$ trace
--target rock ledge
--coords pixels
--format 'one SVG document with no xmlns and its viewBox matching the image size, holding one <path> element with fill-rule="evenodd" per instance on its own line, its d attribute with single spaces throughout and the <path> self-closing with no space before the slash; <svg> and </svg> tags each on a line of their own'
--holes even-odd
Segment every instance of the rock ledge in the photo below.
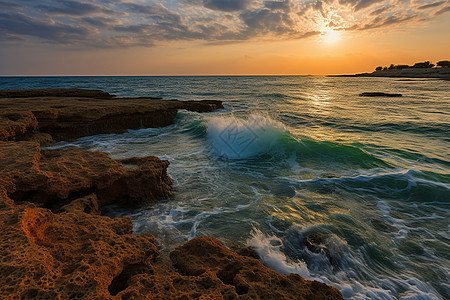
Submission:
<svg viewBox="0 0 450 300">
<path fill-rule="evenodd" d="M 150 234 L 134 235 L 131 219 L 127 217 L 112 219 L 101 215 L 100 208 L 105 205 L 114 204 L 124 205 L 149 204 L 172 195 L 172 183 L 167 173 L 168 162 L 154 157 L 132 158 L 121 161 L 112 160 L 106 153 L 78 150 L 41 150 L 40 145 L 49 144 L 56 140 L 76 138 L 88 134 L 122 132 L 129 128 L 166 126 L 172 122 L 178 108 L 202 112 L 212 111 L 223 107 L 220 101 L 164 101 L 152 98 L 113 98 L 96 91 L 56 91 L 41 90 L 36 91 L 0 93 L 0 232 L 0 295 L 12 299 L 319 299 L 344 299 L 338 290 L 319 282 L 306 280 L 295 274 L 285 276 L 271 270 L 252 257 L 242 256 L 231 250 L 215 239 L 207 237 L 196 238 L 172 251 L 168 257 L 160 253 L 154 236 Z M 136 166 L 125 169 L 124 164 Z M 16 98 L 3 98 L 9 95 Z"/>
</svg>

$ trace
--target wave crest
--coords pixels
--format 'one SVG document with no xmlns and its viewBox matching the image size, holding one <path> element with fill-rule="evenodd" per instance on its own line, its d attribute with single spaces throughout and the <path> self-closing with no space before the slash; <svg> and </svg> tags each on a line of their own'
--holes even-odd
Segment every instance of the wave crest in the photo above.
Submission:
<svg viewBox="0 0 450 300">
<path fill-rule="evenodd" d="M 246 119 L 241 119 L 233 117 L 213 117 L 208 122 L 207 132 L 208 140 L 212 150 L 217 154 L 230 159 L 239 159 L 255 157 L 261 154 L 269 152 L 274 149 L 284 135 L 289 133 L 285 125 L 268 117 L 257 114 L 252 114 Z"/>
</svg>

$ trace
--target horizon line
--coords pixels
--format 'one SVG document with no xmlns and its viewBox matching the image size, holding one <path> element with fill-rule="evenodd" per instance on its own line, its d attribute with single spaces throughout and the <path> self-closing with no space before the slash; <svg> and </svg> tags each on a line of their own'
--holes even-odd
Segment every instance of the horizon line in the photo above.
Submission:
<svg viewBox="0 0 450 300">
<path fill-rule="evenodd" d="M 350 74 L 198 74 L 184 75 L 180 74 L 176 75 L 166 75 L 168 74 L 160 75 L 111 75 L 66 75 L 68 74 L 60 75 L 6 75 L 0 74 L 0 77 L 230 77 L 234 76 L 238 77 L 251 76 L 325 76 L 348 75 L 354 75 L 354 73 Z"/>
</svg>

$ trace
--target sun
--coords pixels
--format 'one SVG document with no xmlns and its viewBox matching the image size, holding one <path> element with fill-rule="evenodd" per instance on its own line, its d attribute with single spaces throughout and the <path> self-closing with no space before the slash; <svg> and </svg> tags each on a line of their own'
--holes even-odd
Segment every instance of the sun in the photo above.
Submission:
<svg viewBox="0 0 450 300">
<path fill-rule="evenodd" d="M 337 42 L 341 39 L 341 33 L 330 28 L 329 27 L 326 31 L 322 32 L 322 39 L 325 43 L 329 44 L 333 44 Z"/>
</svg>

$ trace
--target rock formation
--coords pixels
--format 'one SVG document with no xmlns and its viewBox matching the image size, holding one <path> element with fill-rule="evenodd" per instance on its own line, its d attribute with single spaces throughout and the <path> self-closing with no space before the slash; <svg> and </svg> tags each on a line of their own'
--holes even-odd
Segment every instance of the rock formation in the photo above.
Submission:
<svg viewBox="0 0 450 300">
<path fill-rule="evenodd" d="M 172 124 L 178 109 L 184 109 L 197 112 L 209 112 L 223 108 L 221 101 L 206 100 L 199 101 L 162 100 L 158 98 L 116 98 L 102 91 L 69 89 L 69 90 L 60 89 L 50 90 L 36 90 L 0 91 L 0 140 L 29 137 L 37 128 L 42 133 L 50 134 L 55 141 L 75 139 L 84 136 L 106 133 L 122 133 L 129 129 L 160 127 Z M 7 96 L 12 94 L 13 98 L 1 98 Z"/>
<path fill-rule="evenodd" d="M 306 280 L 295 274 L 282 275 L 266 267 L 253 257 L 240 255 L 213 238 L 201 237 L 190 241 L 171 252 L 169 257 L 159 252 L 154 235 L 148 234 L 134 235 L 131 220 L 128 216 L 112 219 L 101 215 L 101 207 L 108 204 L 128 205 L 149 204 L 172 195 L 172 183 L 166 171 L 169 162 L 151 156 L 115 161 L 104 153 L 83 151 L 79 149 L 61 150 L 42 150 L 39 143 L 51 143 L 52 139 L 73 138 L 89 133 L 120 132 L 132 127 L 163 125 L 172 121 L 177 109 L 183 108 L 198 111 L 209 111 L 222 107 L 220 102 L 200 102 L 164 101 L 150 98 L 138 99 L 115 99 L 94 91 L 70 91 L 58 90 L 55 98 L 47 91 L 16 92 L 14 99 L 0 99 L 0 245 L 0 296 L 12 299 L 262 299 L 343 299 L 338 290 L 319 282 Z M 22 98 L 30 94 L 35 98 Z M 248 250 L 239 253 L 253 253 Z"/>
<path fill-rule="evenodd" d="M 61 207 L 75 199 L 89 195 L 94 193 L 100 206 L 111 204 L 132 205 L 148 203 L 171 196 L 172 183 L 167 173 L 168 161 L 163 161 L 153 156 L 136 159 L 129 159 L 124 162 L 135 164 L 136 168 L 125 168 L 121 162 L 111 159 L 106 153 L 85 151 L 77 149 L 63 150 L 41 150 L 37 142 L 21 141 L 17 142 L 0 142 L 0 159 L 2 163 L 1 174 L 6 177 L 12 178 L 15 188 L 9 191 L 9 197 L 18 202 L 25 201 L 35 203 L 55 211 L 60 211 Z"/>
<path fill-rule="evenodd" d="M 379 77 L 402 78 L 433 78 L 446 80 L 450 80 L 450 68 L 420 68 L 408 67 L 410 68 L 393 69 L 379 70 L 369 73 L 361 73 L 350 75 L 330 75 L 330 77 Z"/>
</svg>

